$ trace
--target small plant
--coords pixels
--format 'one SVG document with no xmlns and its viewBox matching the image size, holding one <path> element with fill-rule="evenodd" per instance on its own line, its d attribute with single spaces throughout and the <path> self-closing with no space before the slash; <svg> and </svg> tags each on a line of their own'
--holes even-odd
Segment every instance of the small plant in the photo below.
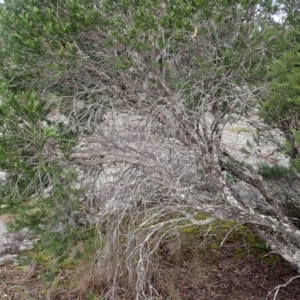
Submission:
<svg viewBox="0 0 300 300">
<path fill-rule="evenodd" d="M 232 132 L 241 133 L 253 133 L 254 129 L 247 127 L 243 126 L 239 126 L 237 125 L 228 129 Z"/>
<path fill-rule="evenodd" d="M 300 172 L 300 157 L 298 157 L 293 160 L 293 164 L 294 168 L 298 171 L 296 172 Z"/>
<path fill-rule="evenodd" d="M 286 167 L 278 164 L 271 166 L 267 164 L 260 164 L 258 168 L 258 173 L 266 180 L 274 180 L 285 179 L 289 180 L 294 179 L 296 175 L 294 170 L 290 167 Z"/>
</svg>

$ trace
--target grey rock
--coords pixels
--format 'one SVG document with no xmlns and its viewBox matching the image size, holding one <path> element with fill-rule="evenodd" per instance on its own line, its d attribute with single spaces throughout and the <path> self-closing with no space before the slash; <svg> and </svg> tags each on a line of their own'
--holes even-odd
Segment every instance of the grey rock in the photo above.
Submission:
<svg viewBox="0 0 300 300">
<path fill-rule="evenodd" d="M 39 240 L 34 237 L 31 231 L 27 227 L 19 231 L 8 234 L 5 223 L 6 222 L 0 221 L 0 264 L 7 261 L 20 253 L 22 251 L 27 251 L 32 249 L 34 244 Z"/>
</svg>

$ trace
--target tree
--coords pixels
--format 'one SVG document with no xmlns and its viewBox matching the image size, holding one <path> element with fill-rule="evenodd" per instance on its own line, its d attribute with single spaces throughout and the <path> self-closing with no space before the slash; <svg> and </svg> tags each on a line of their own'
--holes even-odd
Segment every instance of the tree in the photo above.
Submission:
<svg viewBox="0 0 300 300">
<path fill-rule="evenodd" d="M 285 138 L 285 142 L 280 149 L 289 155 L 295 167 L 299 170 L 299 96 L 299 36 L 299 19 L 295 12 L 299 3 L 292 1 L 287 4 L 284 4 L 283 9 L 286 14 L 286 19 L 284 25 L 286 32 L 283 38 L 286 45 L 282 50 L 279 57 L 274 58 L 269 67 L 269 75 L 270 83 L 267 89 L 263 100 L 261 104 L 261 114 L 267 124 L 278 128 L 283 134 Z"/>
<path fill-rule="evenodd" d="M 90 204 L 94 206 L 107 196 L 111 202 L 101 203 L 98 219 L 99 232 L 105 244 L 97 253 L 98 274 L 109 289 L 107 297 L 115 298 L 125 280 L 129 284 L 128 290 L 139 300 L 156 291 L 151 282 L 151 273 L 154 269 L 153 256 L 161 240 L 173 235 L 177 228 L 192 223 L 200 226 L 213 222 L 216 217 L 252 224 L 256 230 L 274 250 L 299 268 L 299 239 L 300 231 L 290 218 L 278 195 L 271 192 L 254 168 L 230 155 L 222 140 L 226 124 L 248 114 L 256 107 L 269 80 L 265 74 L 270 60 L 278 54 L 274 49 L 284 30 L 270 19 L 277 8 L 271 1 L 147 1 L 80 1 L 27 1 L 9 0 L 1 9 L 2 22 L 1 27 L 1 79 L 5 93 L 2 109 L 3 134 L 1 138 L 2 155 L 1 166 L 9 172 L 13 188 L 19 190 L 18 196 L 27 199 L 38 189 L 43 203 L 43 191 L 50 186 L 50 202 L 59 197 L 66 186 L 73 187 L 65 191 L 64 198 L 70 200 L 72 194 L 78 202 L 81 195 L 76 196 L 77 186 L 84 187 Z M 258 210 L 245 199 L 236 185 L 236 181 L 243 182 L 261 194 L 263 210 Z M 57 145 L 55 159 L 45 150 L 52 141 Z M 7 192 L 4 201 L 16 202 L 15 193 Z M 24 156 L 27 146 L 34 146 L 36 153 Z M 17 149 L 10 158 L 4 156 L 13 145 Z M 17 128 L 28 128 L 22 136 L 17 136 Z M 32 127 L 39 129 L 40 134 L 34 140 Z M 25 109 L 31 103 L 32 120 Z M 72 216 L 72 207 L 68 206 L 66 216 Z M 11 110 L 16 121 L 9 122 Z M 27 189 L 28 182 L 35 182 L 31 189 Z M 200 212 L 205 213 L 199 220 L 195 216 Z M 22 109 L 13 110 L 15 103 Z M 43 176 L 37 170 L 37 166 L 43 170 Z M 24 185 L 19 179 L 28 178 Z M 33 178 L 47 178 L 38 181 Z"/>
</svg>

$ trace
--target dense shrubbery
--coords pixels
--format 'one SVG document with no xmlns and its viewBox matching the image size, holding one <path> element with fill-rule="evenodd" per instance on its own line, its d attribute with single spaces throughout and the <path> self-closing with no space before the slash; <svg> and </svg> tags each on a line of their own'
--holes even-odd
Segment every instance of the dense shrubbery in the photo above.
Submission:
<svg viewBox="0 0 300 300">
<path fill-rule="evenodd" d="M 99 175 L 108 164 L 126 164 L 112 200 L 121 198 L 129 202 L 115 212 L 97 216 L 102 246 L 97 251 L 97 264 L 108 289 L 107 297 L 115 298 L 122 286 L 137 293 L 136 299 L 144 299 L 156 290 L 151 285 L 151 271 L 155 270 L 152 257 L 162 239 L 175 234 L 177 228 L 186 226 L 188 222 L 202 226 L 214 221 L 207 216 L 199 221 L 193 216 L 201 211 L 226 219 L 252 223 L 273 249 L 298 266 L 300 262 L 295 259 L 299 246 L 297 241 L 298 229 L 285 218 L 275 195 L 271 194 L 254 170 L 225 151 L 222 142 L 223 127 L 237 117 L 246 115 L 261 105 L 261 115 L 269 125 L 278 127 L 286 137 L 285 148 L 298 170 L 299 124 L 299 83 L 296 18 L 292 18 L 287 26 L 275 23 L 271 16 L 280 8 L 271 1 L 202 1 L 147 1 L 104 1 L 8 0 L 0 7 L 0 72 L 1 94 L 0 117 L 0 168 L 8 173 L 7 184 L 1 188 L 0 204 L 5 204 L 5 209 L 15 214 L 20 226 L 29 225 L 52 235 L 54 231 L 69 233 L 85 223 L 75 221 L 86 213 L 86 202 L 93 204 L 98 196 Z M 260 192 L 273 217 L 254 212 L 240 196 L 234 185 L 233 177 L 246 183 Z M 294 178 L 294 171 L 278 166 L 261 165 L 258 172 L 266 179 Z M 115 122 L 109 123 L 109 116 L 122 113 L 128 120 L 120 130 Z M 208 200 L 199 191 L 199 181 L 206 181 L 214 197 Z M 129 143 L 124 137 L 128 132 L 127 125 L 144 131 L 135 133 Z M 279 233 L 279 239 L 262 230 L 263 226 Z M 142 117 L 147 121 L 138 123 L 129 117 L 133 114 Z M 127 274 L 125 282 L 120 270 Z M 84 175 L 79 181 L 79 169 Z M 108 130 L 103 123 L 112 125 Z"/>
<path fill-rule="evenodd" d="M 295 175 L 295 171 L 292 168 L 279 165 L 275 165 L 271 166 L 267 164 L 261 164 L 260 166 L 259 164 L 258 173 L 266 180 L 271 180 L 290 179 L 295 179 L 296 173 Z"/>
</svg>

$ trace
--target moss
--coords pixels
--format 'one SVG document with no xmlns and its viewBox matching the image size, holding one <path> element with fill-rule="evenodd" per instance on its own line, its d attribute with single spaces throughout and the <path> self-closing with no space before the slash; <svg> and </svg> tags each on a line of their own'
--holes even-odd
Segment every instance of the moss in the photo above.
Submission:
<svg viewBox="0 0 300 300">
<path fill-rule="evenodd" d="M 232 221 L 224 220 L 225 221 L 221 221 L 219 225 L 221 229 L 226 229 L 230 228 L 230 229 L 236 224 Z"/>
<path fill-rule="evenodd" d="M 64 281 L 63 279 L 59 277 L 55 277 L 53 281 L 52 280 L 51 289 L 53 289 L 57 290 L 63 286 L 64 286 Z"/>
<path fill-rule="evenodd" d="M 48 262 L 50 258 L 43 252 L 41 251 L 36 253 L 34 254 L 36 254 L 35 257 L 37 263 L 43 263 Z"/>
<path fill-rule="evenodd" d="M 229 128 L 229 131 L 239 133 L 243 132 L 248 133 L 254 133 L 256 130 L 252 128 L 241 126 L 236 126 Z"/>
<path fill-rule="evenodd" d="M 76 260 L 74 258 L 70 257 L 68 257 L 68 258 L 64 260 L 60 263 L 60 267 L 64 269 L 71 270 L 69 269 L 74 269 L 74 268 L 76 265 Z"/>
<path fill-rule="evenodd" d="M 190 225 L 192 226 L 186 226 L 179 229 L 180 232 L 182 233 L 189 234 L 193 234 L 197 232 L 199 232 L 199 226 L 195 225 Z"/>
<path fill-rule="evenodd" d="M 184 254 L 183 261 L 194 261 L 206 265 L 212 265 L 223 259 L 230 259 L 239 262 L 247 259 L 250 253 L 261 258 L 263 262 L 270 264 L 274 263 L 274 259 L 273 256 L 266 256 L 268 250 L 266 248 L 258 247 L 258 245 L 263 244 L 261 240 L 247 225 L 243 224 L 240 225 L 232 221 L 224 220 L 218 220 L 206 226 L 201 226 L 191 225 L 180 228 L 181 250 Z M 209 215 L 200 213 L 195 216 L 198 220 L 206 219 Z M 220 246 L 223 242 L 223 247 Z"/>
<path fill-rule="evenodd" d="M 204 220 L 210 217 L 210 215 L 206 213 L 198 212 L 200 213 L 198 213 L 193 216 L 197 221 Z"/>
</svg>

